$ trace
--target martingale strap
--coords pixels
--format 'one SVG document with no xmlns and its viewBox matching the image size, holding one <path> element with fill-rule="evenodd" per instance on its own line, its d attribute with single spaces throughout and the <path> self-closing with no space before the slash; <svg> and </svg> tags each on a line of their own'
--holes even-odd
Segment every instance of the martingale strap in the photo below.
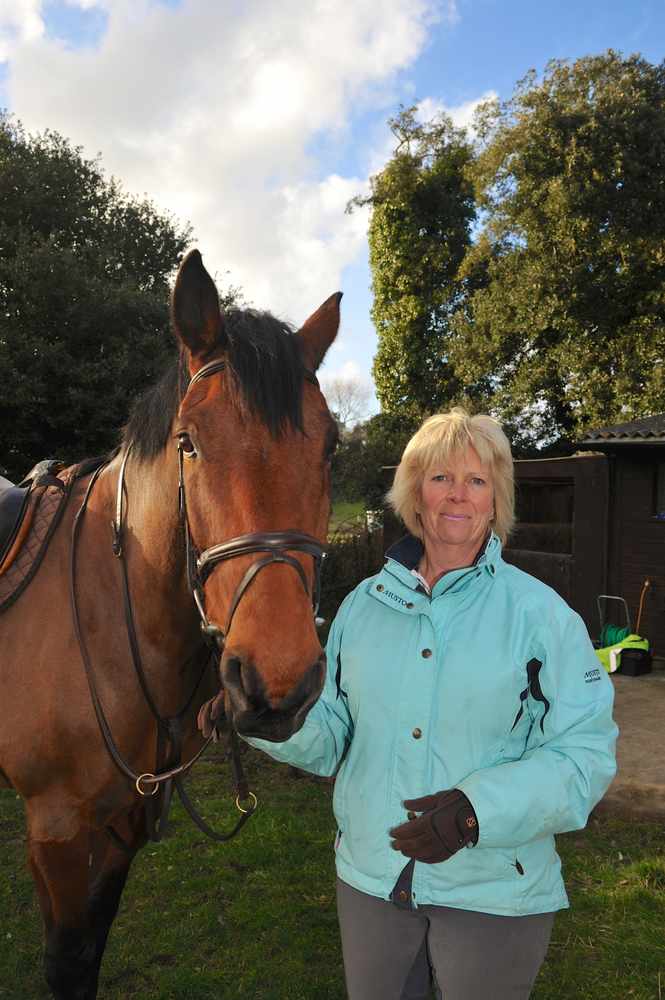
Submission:
<svg viewBox="0 0 665 1000">
<path fill-rule="evenodd" d="M 158 727 L 158 747 L 155 773 L 137 773 L 121 753 L 114 739 L 99 693 L 92 663 L 82 631 L 78 601 L 76 576 L 77 552 L 81 528 L 90 497 L 99 476 L 105 466 L 100 466 L 91 477 L 80 508 L 75 517 L 72 531 L 71 550 L 70 597 L 74 628 L 83 662 L 93 706 L 100 731 L 110 756 L 119 771 L 132 782 L 145 801 L 147 834 L 152 841 L 160 841 L 165 834 L 173 783 L 181 795 L 182 783 L 179 779 L 195 764 L 213 740 L 213 736 L 209 737 L 194 756 L 185 763 L 181 763 L 181 721 L 188 712 L 210 662 L 209 651 L 189 696 L 174 717 L 163 717 L 159 712 L 148 685 L 140 654 L 122 545 L 122 502 L 119 501 L 120 521 L 114 522 L 114 539 L 113 550 L 120 560 L 122 571 L 125 618 L 133 664 L 144 696 Z M 248 791 L 237 752 L 237 744 L 231 746 L 236 780 L 236 805 L 242 815 L 230 833 L 216 835 L 216 839 L 228 839 L 239 830 L 256 808 L 256 797 Z M 166 769 L 160 769 L 167 744 L 171 748 L 168 756 L 173 763 Z M 156 809 L 151 800 L 161 790 L 163 794 L 161 811 Z M 122 464 L 118 496 L 122 497 L 126 455 Z M 115 843 L 123 841 L 112 828 L 107 829 Z M 192 816 L 195 811 L 189 800 L 186 809 Z M 246 808 L 240 805 L 242 800 L 248 803 Z"/>
</svg>

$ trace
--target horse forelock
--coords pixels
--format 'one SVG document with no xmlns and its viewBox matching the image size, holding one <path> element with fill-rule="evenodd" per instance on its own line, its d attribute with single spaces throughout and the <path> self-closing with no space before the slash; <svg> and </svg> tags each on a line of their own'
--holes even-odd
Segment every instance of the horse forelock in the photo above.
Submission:
<svg viewBox="0 0 665 1000">
<path fill-rule="evenodd" d="M 225 329 L 228 336 L 226 358 L 235 378 L 241 404 L 267 427 L 273 437 L 278 438 L 288 427 L 303 431 L 303 364 L 300 341 L 290 326 L 267 313 L 250 310 L 230 310 L 225 315 Z M 182 352 L 169 366 L 161 378 L 133 403 L 122 437 L 123 446 L 131 445 L 140 459 L 154 459 L 165 449 L 171 436 L 173 422 L 187 390 L 189 375 L 185 356 Z"/>
</svg>

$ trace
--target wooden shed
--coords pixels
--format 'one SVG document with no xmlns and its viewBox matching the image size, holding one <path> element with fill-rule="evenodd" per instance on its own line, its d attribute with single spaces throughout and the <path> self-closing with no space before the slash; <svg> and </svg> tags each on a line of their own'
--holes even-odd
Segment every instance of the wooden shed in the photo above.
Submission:
<svg viewBox="0 0 665 1000">
<path fill-rule="evenodd" d="M 599 625 L 596 597 L 605 593 L 626 599 L 634 629 L 641 599 L 643 606 L 640 630 L 650 641 L 659 666 L 665 666 L 665 414 L 593 430 L 578 444 L 579 452 L 570 458 L 516 461 L 518 523 L 504 557 L 552 586 L 582 615 L 592 636 L 598 635 Z M 606 604 L 609 620 L 621 625 L 620 605 L 610 602 Z"/>
</svg>

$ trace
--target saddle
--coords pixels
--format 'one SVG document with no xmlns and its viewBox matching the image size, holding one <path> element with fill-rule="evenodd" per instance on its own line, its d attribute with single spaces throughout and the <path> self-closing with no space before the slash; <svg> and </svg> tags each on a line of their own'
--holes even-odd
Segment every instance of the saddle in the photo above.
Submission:
<svg viewBox="0 0 665 1000">
<path fill-rule="evenodd" d="M 47 550 L 48 544 L 60 521 L 74 481 L 100 464 L 101 459 L 66 468 L 63 463 L 53 460 L 46 460 L 37 464 L 17 486 L 4 479 L 0 480 L 0 613 L 16 601 L 35 575 Z"/>
</svg>

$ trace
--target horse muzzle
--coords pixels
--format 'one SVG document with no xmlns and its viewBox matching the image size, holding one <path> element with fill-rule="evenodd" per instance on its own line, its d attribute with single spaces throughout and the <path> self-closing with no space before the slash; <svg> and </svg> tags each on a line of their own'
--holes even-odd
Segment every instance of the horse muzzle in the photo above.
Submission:
<svg viewBox="0 0 665 1000">
<path fill-rule="evenodd" d="M 227 705 L 233 726 L 241 736 L 265 739 L 274 742 L 284 742 L 301 728 L 309 711 L 320 695 L 325 679 L 326 660 L 324 652 L 285 697 L 276 703 L 268 698 L 264 681 L 255 665 L 229 653 L 223 657 L 220 669 L 222 684 L 227 697 Z"/>
</svg>

